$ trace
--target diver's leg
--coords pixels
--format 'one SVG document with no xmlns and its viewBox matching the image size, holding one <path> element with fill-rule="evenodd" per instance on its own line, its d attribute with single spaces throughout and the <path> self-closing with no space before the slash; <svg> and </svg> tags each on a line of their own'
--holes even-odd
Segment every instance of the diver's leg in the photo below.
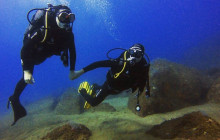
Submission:
<svg viewBox="0 0 220 140">
<path fill-rule="evenodd" d="M 90 96 L 92 95 L 87 94 L 87 92 L 84 88 L 80 90 L 80 92 L 84 99 L 92 106 L 96 106 L 102 102 L 109 94 L 108 85 L 106 81 L 100 90 L 99 90 L 95 97 Z"/>
<path fill-rule="evenodd" d="M 13 126 L 16 122 L 16 121 L 25 116 L 27 115 L 25 114 L 27 114 L 25 109 L 21 104 L 19 98 L 22 92 L 27 85 L 27 83 L 25 83 L 23 76 L 21 80 L 20 78 L 20 80 L 17 84 L 13 95 L 9 97 L 8 106 L 7 106 L 9 109 L 9 103 L 10 103 L 14 113 L 14 122 L 12 124 Z"/>
<path fill-rule="evenodd" d="M 96 90 L 94 91 L 101 89 L 103 87 L 95 83 L 93 85 L 93 90 Z M 104 85 L 103 84 L 103 86 L 104 86 Z"/>
<path fill-rule="evenodd" d="M 22 77 L 17 84 L 13 95 L 11 96 L 15 96 L 13 97 L 19 99 L 20 96 L 22 92 L 27 85 L 27 82 L 26 84 L 23 77 Z"/>
</svg>

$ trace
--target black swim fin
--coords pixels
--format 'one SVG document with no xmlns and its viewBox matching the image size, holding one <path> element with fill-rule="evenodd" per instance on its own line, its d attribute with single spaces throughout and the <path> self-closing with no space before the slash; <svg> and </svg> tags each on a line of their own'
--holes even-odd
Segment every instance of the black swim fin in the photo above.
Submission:
<svg viewBox="0 0 220 140">
<path fill-rule="evenodd" d="M 11 126 L 15 125 L 16 122 L 21 118 L 25 116 L 26 116 L 27 113 L 25 109 L 21 104 L 19 99 L 17 98 L 13 98 L 15 97 L 11 96 L 8 101 L 8 103 L 7 107 L 9 108 L 9 104 L 10 104 L 13 110 L 14 114 L 14 121 L 11 125 Z"/>
</svg>

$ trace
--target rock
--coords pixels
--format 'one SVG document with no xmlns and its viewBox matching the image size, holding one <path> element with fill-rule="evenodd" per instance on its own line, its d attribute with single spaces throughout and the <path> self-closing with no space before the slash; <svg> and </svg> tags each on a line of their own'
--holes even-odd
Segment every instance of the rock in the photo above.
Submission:
<svg viewBox="0 0 220 140">
<path fill-rule="evenodd" d="M 55 109 L 55 112 L 56 114 L 67 115 L 79 114 L 83 113 L 84 109 L 83 108 L 84 102 L 83 98 L 79 95 L 77 91 L 71 88 L 69 89 L 61 95 L 61 96 Z"/>
<path fill-rule="evenodd" d="M 45 140 L 88 140 L 91 135 L 92 135 L 90 130 L 85 126 L 81 124 L 66 124 L 62 126 L 56 128 L 50 132 L 45 136 L 42 138 L 40 139 Z"/>
<path fill-rule="evenodd" d="M 150 77 L 151 97 L 147 99 L 145 98 L 144 94 L 140 95 L 139 100 L 140 104 L 142 108 L 138 113 L 135 108 L 137 101 L 134 93 L 129 98 L 128 107 L 136 114 L 143 117 L 149 114 L 160 113 L 167 112 L 175 110 L 188 106 L 195 105 L 203 103 L 207 100 L 206 96 L 211 84 L 211 80 L 207 77 L 200 74 L 197 70 L 186 67 L 182 65 L 170 62 L 166 60 L 158 59 L 153 62 L 150 69 Z"/>
<path fill-rule="evenodd" d="M 177 138 L 192 139 L 196 140 L 199 139 L 204 140 L 208 139 L 212 140 L 216 140 L 220 138 L 220 124 L 211 118 L 202 114 L 201 112 L 192 112 L 194 113 L 187 114 L 182 117 L 163 122 L 162 124 L 155 126 L 150 130 L 145 133 L 155 136 L 153 137 L 158 137 L 164 139 L 172 139 Z"/>
<path fill-rule="evenodd" d="M 208 93 L 207 97 L 210 102 L 219 103 L 220 103 L 220 76 L 219 78 L 215 80 L 210 89 Z"/>
<path fill-rule="evenodd" d="M 28 105 L 27 104 L 27 108 L 28 114 L 35 114 L 48 113 L 54 110 L 55 107 L 57 103 L 55 97 L 49 97 L 42 99 Z"/>
<path fill-rule="evenodd" d="M 107 96 L 105 100 L 108 99 L 112 99 L 116 98 L 116 99 L 125 97 L 129 97 L 130 92 L 131 94 L 131 89 L 127 89 L 129 90 L 125 90 L 118 94 L 111 95 Z"/>
<path fill-rule="evenodd" d="M 89 108 L 87 111 L 96 112 L 96 111 L 105 112 L 112 112 L 116 111 L 116 109 L 108 103 L 102 103 L 97 106 Z"/>
<path fill-rule="evenodd" d="M 220 67 L 218 68 L 216 67 L 205 71 L 204 73 L 208 75 L 215 80 L 220 77 Z"/>
</svg>

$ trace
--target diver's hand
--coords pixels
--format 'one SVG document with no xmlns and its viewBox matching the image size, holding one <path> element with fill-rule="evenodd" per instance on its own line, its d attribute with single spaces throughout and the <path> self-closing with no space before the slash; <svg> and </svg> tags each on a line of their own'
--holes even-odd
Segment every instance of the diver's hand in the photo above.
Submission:
<svg viewBox="0 0 220 140">
<path fill-rule="evenodd" d="M 34 77 L 33 79 L 32 73 L 28 72 L 30 71 L 25 70 L 24 73 L 24 79 L 25 83 L 30 84 L 34 84 L 35 80 L 34 82 Z"/>
<path fill-rule="evenodd" d="M 84 72 L 84 70 L 82 69 L 78 71 L 70 71 L 69 78 L 71 80 L 73 80 L 77 78 L 83 74 Z"/>
</svg>

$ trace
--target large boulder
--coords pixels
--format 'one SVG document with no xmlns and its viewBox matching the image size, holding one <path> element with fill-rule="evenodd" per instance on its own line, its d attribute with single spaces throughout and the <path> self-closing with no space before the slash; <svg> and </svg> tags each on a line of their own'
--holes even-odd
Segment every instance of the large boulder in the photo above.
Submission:
<svg viewBox="0 0 220 140">
<path fill-rule="evenodd" d="M 147 99 L 145 98 L 144 94 L 140 94 L 139 100 L 141 107 L 141 111 L 137 112 L 135 108 L 137 102 L 137 98 L 134 96 L 136 93 L 130 95 L 129 99 L 128 106 L 133 112 L 143 117 L 149 114 L 160 113 L 176 110 L 184 107 L 204 103 L 207 99 L 206 95 L 211 84 L 211 81 L 205 76 L 199 73 L 197 70 L 189 68 L 179 64 L 170 62 L 166 60 L 158 59 L 152 63 L 150 70 L 150 77 L 151 97 Z"/>
<path fill-rule="evenodd" d="M 54 111 L 54 109 L 57 103 L 56 100 L 56 98 L 51 96 L 49 97 L 47 97 L 43 99 L 37 101 L 28 105 L 27 105 L 26 109 L 27 109 L 28 114 L 37 114 L 48 113 L 52 111 Z"/>
<path fill-rule="evenodd" d="M 80 114 L 84 112 L 83 106 L 84 102 L 84 101 L 81 95 L 78 94 L 77 90 L 76 90 L 72 88 L 69 89 L 62 94 L 55 109 L 55 112 L 56 114 L 67 115 Z"/>
<path fill-rule="evenodd" d="M 187 114 L 182 117 L 179 118 L 166 121 L 159 125 L 154 126 L 151 130 L 150 130 L 145 133 L 164 139 L 183 139 L 202 140 L 218 140 L 220 137 L 220 124 L 211 118 L 202 114 L 201 112 L 192 112 L 194 113 Z"/>
<path fill-rule="evenodd" d="M 92 134 L 90 130 L 85 126 L 81 124 L 66 124 L 62 126 L 56 128 L 50 132 L 45 136 L 42 138 L 40 139 L 45 140 L 88 140 L 89 138 Z"/>
<path fill-rule="evenodd" d="M 212 102 L 216 103 L 220 103 L 220 76 L 219 78 L 215 80 L 210 89 L 207 96 L 209 101 Z"/>
</svg>

